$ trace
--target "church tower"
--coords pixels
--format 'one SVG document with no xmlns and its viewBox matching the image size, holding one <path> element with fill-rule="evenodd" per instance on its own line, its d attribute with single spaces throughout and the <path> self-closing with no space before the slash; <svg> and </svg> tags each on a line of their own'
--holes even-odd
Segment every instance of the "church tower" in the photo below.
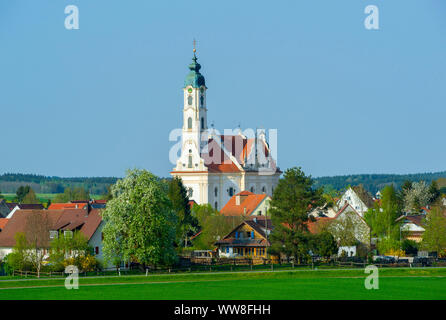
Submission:
<svg viewBox="0 0 446 320">
<path fill-rule="evenodd" d="M 185 79 L 183 90 L 184 99 L 183 106 L 182 146 L 180 159 L 177 168 L 179 167 L 184 171 L 201 171 L 205 170 L 204 166 L 204 162 L 201 156 L 201 150 L 207 141 L 207 119 L 206 94 L 205 77 L 200 73 L 201 65 L 197 62 L 196 51 L 194 47 L 194 54 L 192 62 L 189 66 L 190 70 Z"/>
</svg>

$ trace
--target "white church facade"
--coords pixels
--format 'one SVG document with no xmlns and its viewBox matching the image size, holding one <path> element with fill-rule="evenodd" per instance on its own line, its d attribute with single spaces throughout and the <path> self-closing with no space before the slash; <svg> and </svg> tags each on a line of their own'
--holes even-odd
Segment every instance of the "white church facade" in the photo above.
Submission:
<svg viewBox="0 0 446 320">
<path fill-rule="evenodd" d="M 189 66 L 190 71 L 185 80 L 183 91 L 184 95 L 183 121 L 181 145 L 181 153 L 171 174 L 172 176 L 181 178 L 185 186 L 189 191 L 189 198 L 200 204 L 208 203 L 219 210 L 225 205 L 234 194 L 247 190 L 254 193 L 264 193 L 270 196 L 278 182 L 281 172 L 272 156 L 272 153 L 265 134 L 264 130 L 247 130 L 225 135 L 217 134 L 213 128 L 209 129 L 207 123 L 207 106 L 205 78 L 200 72 L 201 67 L 197 60 L 194 49 L 193 61 Z"/>
</svg>

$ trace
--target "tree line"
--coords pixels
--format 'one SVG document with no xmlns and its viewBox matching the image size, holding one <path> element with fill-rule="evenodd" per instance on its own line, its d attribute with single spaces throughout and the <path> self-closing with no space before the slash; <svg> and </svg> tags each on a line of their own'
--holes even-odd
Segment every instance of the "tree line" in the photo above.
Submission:
<svg viewBox="0 0 446 320">
<path fill-rule="evenodd" d="M 363 174 L 326 177 L 319 177 L 314 179 L 314 187 L 317 188 L 322 187 L 327 190 L 342 190 L 346 188 L 350 185 L 363 185 L 365 189 L 374 194 L 378 191 L 383 189 L 387 185 L 392 185 L 397 189 L 401 188 L 405 181 L 425 181 L 426 183 L 430 183 L 436 180 L 441 182 L 440 188 L 443 188 L 441 192 L 446 193 L 446 171 L 431 173 L 407 174 L 400 175 L 394 174 Z"/>
</svg>

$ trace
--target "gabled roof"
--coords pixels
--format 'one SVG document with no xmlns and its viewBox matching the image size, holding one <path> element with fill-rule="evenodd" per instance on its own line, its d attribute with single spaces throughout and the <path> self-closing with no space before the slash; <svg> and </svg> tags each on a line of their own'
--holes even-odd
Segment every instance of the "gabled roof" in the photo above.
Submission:
<svg viewBox="0 0 446 320">
<path fill-rule="evenodd" d="M 254 161 L 255 155 L 255 138 L 248 138 L 240 134 L 238 135 L 223 135 L 211 137 L 208 141 L 207 151 L 202 153 L 201 156 L 204 160 L 205 164 L 208 168 L 209 172 L 214 173 L 225 173 L 238 172 L 242 171 L 244 166 Z M 258 141 L 264 145 L 261 151 L 262 154 L 257 156 L 261 159 L 269 159 L 273 170 L 280 172 L 276 167 L 275 161 L 271 158 L 267 144 L 263 139 Z"/>
<path fill-rule="evenodd" d="M 374 202 L 373 198 L 370 194 L 362 185 L 357 185 L 359 186 L 355 186 L 351 187 L 352 189 L 355 193 L 365 205 L 369 208 L 373 208 L 374 204 Z"/>
<path fill-rule="evenodd" d="M 330 223 L 330 222 L 335 220 L 344 212 L 352 212 L 358 216 L 362 220 L 366 223 L 366 222 L 356 210 L 348 203 L 346 203 L 336 214 L 334 217 L 320 217 L 315 219 L 317 220 L 313 221 L 308 221 L 307 226 L 308 230 L 312 233 L 318 233 L 323 225 L 323 224 Z"/>
<path fill-rule="evenodd" d="M 39 210 L 44 209 L 44 206 L 41 204 L 28 204 L 10 203 L 6 203 L 6 204 L 10 210 L 12 210 L 16 207 L 18 206 L 20 210 Z"/>
<path fill-rule="evenodd" d="M 266 219 L 266 217 L 260 217 L 255 216 L 242 222 L 233 229 L 224 237 L 220 240 L 215 243 L 218 244 L 230 244 L 234 245 L 238 243 L 244 246 L 261 246 L 270 245 L 270 242 L 265 238 L 267 238 L 266 234 L 264 230 L 272 231 L 274 227 L 273 227 L 271 219 Z M 245 239 L 241 240 L 233 238 L 230 238 L 230 235 L 236 230 L 240 228 L 243 224 L 247 225 L 257 232 L 263 239 Z"/>
<path fill-rule="evenodd" d="M 83 209 L 89 204 L 85 203 L 51 203 L 49 207 L 48 206 L 48 210 L 54 210 L 71 209 Z"/>
<path fill-rule="evenodd" d="M 255 194 L 251 192 L 247 191 L 243 191 L 230 198 L 230 199 L 226 204 L 220 211 L 221 214 L 227 216 L 248 216 L 252 214 L 255 210 L 268 196 L 265 194 Z M 237 205 L 237 197 L 240 197 L 240 203 L 241 204 Z"/>
<path fill-rule="evenodd" d="M 420 215 L 408 215 L 406 216 L 404 215 L 397 218 L 396 221 L 407 220 L 412 223 L 418 226 L 423 226 L 423 218 L 426 216 Z"/>
<path fill-rule="evenodd" d="M 51 230 L 63 231 L 68 230 L 80 230 L 89 241 L 102 221 L 100 214 L 100 210 L 92 209 L 89 213 L 82 209 L 66 209 L 64 210 L 18 210 L 9 220 L 5 227 L 0 234 L 0 247 L 12 247 L 15 245 L 15 241 L 14 237 L 17 232 L 26 232 L 26 220 L 30 215 L 43 214 L 47 216 L 51 226 Z"/>
</svg>

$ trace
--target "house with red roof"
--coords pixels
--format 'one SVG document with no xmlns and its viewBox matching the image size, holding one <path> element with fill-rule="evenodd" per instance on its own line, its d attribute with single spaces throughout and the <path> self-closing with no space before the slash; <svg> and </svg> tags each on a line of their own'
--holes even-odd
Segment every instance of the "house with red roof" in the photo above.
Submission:
<svg viewBox="0 0 446 320">
<path fill-rule="evenodd" d="M 1 229 L 2 221 L 0 221 L 0 257 L 3 257 L 11 252 L 16 243 L 15 236 L 18 232 L 26 232 L 27 219 L 32 215 L 40 214 L 46 216 L 49 222 L 50 226 L 47 245 L 41 250 L 47 250 L 50 246 L 51 241 L 54 237 L 58 237 L 61 232 L 64 235 L 69 235 L 78 230 L 87 238 L 89 246 L 93 248 L 97 259 L 102 259 L 102 231 L 103 223 L 99 209 L 86 210 L 82 209 L 43 210 L 18 210 L 5 224 Z"/>
<path fill-rule="evenodd" d="M 220 211 L 221 214 L 227 216 L 257 216 L 266 215 L 269 208 L 269 204 L 271 197 L 266 194 L 255 194 L 251 192 L 247 191 L 243 191 L 230 198 L 230 199 Z"/>
<path fill-rule="evenodd" d="M 49 207 L 48 206 L 48 210 L 54 210 L 73 209 L 85 209 L 88 207 L 88 203 L 86 202 L 84 203 L 51 203 Z"/>
<path fill-rule="evenodd" d="M 170 160 L 176 164 L 170 174 L 175 177 L 180 177 L 188 190 L 189 198 L 200 204 L 210 204 L 219 211 L 236 193 L 247 190 L 253 193 L 264 193 L 271 196 L 281 174 L 280 170 L 276 165 L 276 161 L 273 155 L 275 148 L 271 148 L 264 130 L 225 130 L 223 135 L 213 128 L 209 128 L 207 122 L 207 89 L 204 76 L 200 72 L 201 67 L 195 54 L 189 67 L 189 72 L 185 80 L 183 90 L 183 100 L 181 140 L 174 149 L 180 149 L 181 155 L 177 158 Z M 171 153 L 172 158 L 178 153 Z"/>
</svg>

